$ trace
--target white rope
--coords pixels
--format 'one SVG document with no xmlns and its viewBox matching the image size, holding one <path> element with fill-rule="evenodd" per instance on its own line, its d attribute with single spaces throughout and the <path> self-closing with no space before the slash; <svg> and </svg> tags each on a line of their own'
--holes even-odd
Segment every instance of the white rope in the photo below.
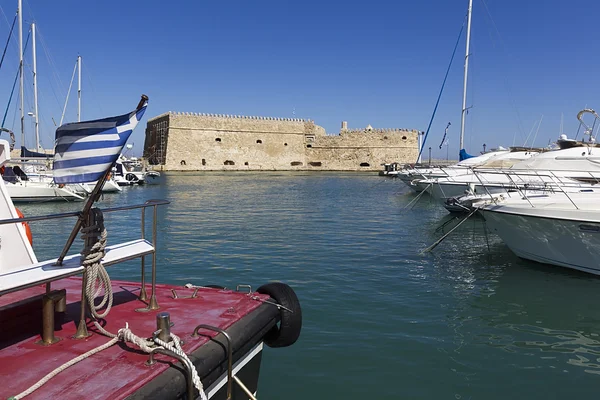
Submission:
<svg viewBox="0 0 600 400">
<path fill-rule="evenodd" d="M 90 248 L 85 247 L 82 253 L 82 264 L 85 268 L 87 281 L 85 290 L 85 294 L 93 320 L 93 322 L 98 331 L 107 336 L 114 338 L 116 335 L 105 330 L 97 321 L 106 317 L 110 311 L 113 303 L 113 298 L 112 285 L 108 274 L 101 261 L 105 254 L 105 249 L 107 241 L 107 231 L 101 222 L 100 224 L 82 228 L 82 235 L 84 240 L 88 237 L 96 234 L 101 229 L 101 234 L 99 240 Z M 103 292 L 103 295 L 99 304 L 95 305 L 95 298 Z M 102 312 L 99 311 L 106 306 L 105 310 Z"/>
<path fill-rule="evenodd" d="M 195 387 L 198 391 L 202 400 L 208 400 L 203 388 L 201 381 L 196 369 L 191 361 L 185 352 L 183 352 L 181 345 L 181 339 L 177 336 L 171 332 L 171 336 L 174 345 L 163 341 L 157 337 L 154 338 L 154 342 L 158 344 L 162 347 L 173 352 L 178 355 L 182 358 L 189 369 L 192 373 L 192 380 Z"/>
<path fill-rule="evenodd" d="M 114 338 L 105 344 L 95 348 L 71 360 L 57 368 L 48 374 L 28 389 L 17 395 L 9 398 L 9 400 L 16 400 L 21 399 L 26 396 L 32 393 L 40 387 L 46 383 L 52 378 L 61 372 L 75 364 L 93 355 L 94 354 L 106 349 L 118 342 L 119 338 Z"/>
<path fill-rule="evenodd" d="M 143 351 L 150 354 L 155 348 L 163 348 L 169 350 L 178 355 L 184 360 L 184 367 L 189 368 L 192 373 L 192 380 L 194 385 L 199 392 L 202 400 L 207 400 L 207 396 L 204 392 L 202 384 L 196 369 L 186 353 L 182 350 L 180 338 L 172 333 L 173 345 L 156 338 L 152 341 L 141 338 L 133 333 L 129 328 L 126 322 L 126 327 L 119 330 L 117 335 L 108 342 L 89 351 L 63 364 L 49 373 L 29 388 L 15 396 L 10 397 L 9 400 L 18 400 L 23 398 L 37 390 L 55 376 L 66 369 L 79 362 L 93 355 L 114 345 L 119 341 L 130 342 L 136 345 Z M 160 345 L 156 347 L 155 343 Z"/>
</svg>

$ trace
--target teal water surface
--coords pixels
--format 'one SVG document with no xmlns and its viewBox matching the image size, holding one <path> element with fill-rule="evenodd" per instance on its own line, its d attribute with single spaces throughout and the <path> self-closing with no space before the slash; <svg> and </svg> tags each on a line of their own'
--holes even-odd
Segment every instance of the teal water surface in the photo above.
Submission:
<svg viewBox="0 0 600 400">
<path fill-rule="evenodd" d="M 600 385 L 600 280 L 593 276 L 520 260 L 509 251 L 497 237 L 485 234 L 484 222 L 476 217 L 462 225 L 430 254 L 419 253 L 443 234 L 435 230 L 449 219 L 445 210 L 424 197 L 411 209 L 403 209 L 414 197 L 398 180 L 387 180 L 371 174 L 303 173 L 166 174 L 161 185 L 126 188 L 120 195 L 104 195 L 101 207 L 140 203 L 153 197 L 172 201 L 159 212 L 158 281 L 168 283 L 218 284 L 229 287 L 250 283 L 253 288 L 277 279 L 293 286 L 303 306 L 304 325 L 300 340 L 290 348 L 265 350 L 259 388 L 260 399 L 426 399 L 597 398 Z M 33 222 L 34 246 L 39 258 L 57 257 L 74 221 L 42 225 Z M 139 236 L 140 212 L 108 214 L 109 244 Z M 81 209 L 80 204 L 19 205 L 27 216 Z M 139 262 L 131 262 L 108 269 L 112 278 L 139 280 Z"/>
</svg>

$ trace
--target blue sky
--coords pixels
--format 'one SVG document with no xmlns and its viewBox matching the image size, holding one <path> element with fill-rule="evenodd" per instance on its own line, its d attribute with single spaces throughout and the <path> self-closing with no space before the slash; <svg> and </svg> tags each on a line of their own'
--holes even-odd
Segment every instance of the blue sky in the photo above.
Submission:
<svg viewBox="0 0 600 400">
<path fill-rule="evenodd" d="M 151 97 L 146 118 L 173 111 L 311 118 L 331 133 L 338 133 L 341 121 L 346 119 L 351 127 L 411 128 L 425 131 L 467 8 L 468 0 L 372 1 L 364 2 L 309 0 L 298 2 L 264 1 L 127 1 L 105 0 L 100 2 L 24 0 L 24 17 L 27 25 L 35 19 L 38 27 L 38 73 L 42 144 L 51 148 L 54 132 L 53 119 L 58 123 L 77 54 L 83 56 L 83 119 L 91 119 L 124 113 L 134 108 L 142 92 Z M 474 0 L 468 105 L 472 107 L 466 123 L 465 148 L 475 154 L 482 147 L 522 145 L 534 125 L 544 116 L 534 144 L 545 145 L 559 134 L 561 115 L 564 115 L 564 131 L 573 137 L 577 129 L 576 113 L 585 106 L 595 107 L 600 82 L 596 76 L 599 2 L 570 2 L 551 0 Z M 438 149 L 446 124 L 451 121 L 449 147 L 451 157 L 458 152 L 464 47 L 463 36 L 426 146 L 432 146 L 434 157 L 446 158 L 446 148 Z M 17 42 L 12 40 L 2 69 L 0 109 L 4 111 L 17 67 Z M 0 15 L 0 43 L 5 43 L 17 1 L 0 2 L 8 22 Z M 32 109 L 30 47 L 26 56 L 26 110 Z M 16 97 L 4 125 L 20 133 Z M 145 120 L 130 139 L 137 154 L 142 152 Z M 72 91 L 65 122 L 76 119 L 76 91 Z M 30 118 L 26 126 L 27 144 L 33 145 L 33 131 Z"/>
</svg>

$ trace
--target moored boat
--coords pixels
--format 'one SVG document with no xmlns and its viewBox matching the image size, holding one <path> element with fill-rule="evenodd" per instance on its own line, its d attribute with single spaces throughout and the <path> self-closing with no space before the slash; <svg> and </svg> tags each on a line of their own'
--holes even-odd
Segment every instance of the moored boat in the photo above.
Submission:
<svg viewBox="0 0 600 400">
<path fill-rule="evenodd" d="M 48 216 L 19 218 L 4 184 L 0 182 L 0 235 L 3 245 L 0 249 L 0 373 L 2 380 L 0 395 L 6 398 L 46 398 L 174 399 L 199 397 L 203 399 L 255 399 L 263 346 L 284 347 L 293 344 L 300 335 L 302 315 L 297 296 L 290 287 L 282 283 L 268 283 L 254 291 L 247 285 L 240 285 L 234 290 L 192 285 L 178 286 L 156 284 L 159 268 L 156 261 L 158 207 L 166 205 L 166 201 L 149 201 L 140 205 L 100 210 L 92 207 L 122 147 L 144 112 L 147 98 L 143 98 L 136 110 L 123 116 L 58 127 L 57 145 L 61 150 L 55 158 L 55 178 L 59 184 L 82 181 L 99 181 L 82 211 Z M 74 217 L 77 222 L 58 259 L 38 261 L 23 224 L 35 221 L 46 224 Z M 140 236 L 121 243 L 108 245 L 104 221 L 114 212 L 142 209 Z M 105 267 L 140 258 L 141 282 L 110 281 Z M 107 158 L 86 164 L 74 136 L 88 138 L 85 145 L 104 150 Z M 80 228 L 84 238 L 84 249 L 79 255 L 67 253 Z M 0 166 L 9 161 L 8 143 L 0 139 Z M 151 240 L 146 239 L 146 208 L 152 209 Z M 151 283 L 146 283 L 146 258 L 151 258 Z M 92 140 L 89 132 L 96 134 Z"/>
<path fill-rule="evenodd" d="M 497 234 L 512 251 L 520 257 L 534 261 L 565 267 L 600 275 L 600 210 L 598 206 L 600 199 L 600 193 L 592 189 L 571 193 L 537 193 L 520 197 L 504 198 L 496 203 L 483 206 L 481 212 L 490 231 Z"/>
</svg>

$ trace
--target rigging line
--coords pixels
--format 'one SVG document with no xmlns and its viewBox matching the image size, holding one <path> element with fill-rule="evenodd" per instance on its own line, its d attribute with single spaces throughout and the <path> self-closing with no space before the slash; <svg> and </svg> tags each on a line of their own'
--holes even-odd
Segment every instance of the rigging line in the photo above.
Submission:
<svg viewBox="0 0 600 400">
<path fill-rule="evenodd" d="M 6 52 L 9 45 L 10 39 L 12 35 L 17 18 L 17 15 L 15 15 L 8 37 L 7 42 L 4 49 L 2 56 L 0 60 L 0 69 L 2 68 L 3 62 L 5 58 Z"/>
<path fill-rule="evenodd" d="M 40 28 L 37 28 L 39 38 L 45 53 L 47 59 L 51 67 L 52 72 L 59 86 L 62 87 L 64 86 L 57 69 L 56 64 L 51 54 L 49 47 L 45 41 L 45 37 Z"/>
<path fill-rule="evenodd" d="M 44 36 L 40 27 L 37 27 L 37 36 L 39 37 L 41 45 L 47 60 L 50 67 L 51 73 L 55 80 L 54 84 L 58 85 L 61 90 L 64 86 L 57 71 L 56 63 L 54 61 L 51 56 L 47 45 L 46 44 Z M 57 104 L 60 110 L 61 102 L 58 96 L 54 86 L 52 80 L 49 80 L 51 89 L 54 95 Z"/>
<path fill-rule="evenodd" d="M 431 245 L 425 249 L 420 252 L 420 256 L 427 252 L 429 252 L 439 245 L 443 240 L 447 237 L 463 223 L 476 213 L 480 208 L 481 207 L 476 207 L 476 208 L 455 226 L 447 233 Z"/>
<path fill-rule="evenodd" d="M 8 19 L 2 7 L 0 5 L 0 12 L 2 15 L 8 27 L 9 23 Z M 17 51 L 18 54 L 18 47 L 17 43 L 13 42 L 13 45 Z M 15 17 L 19 15 L 18 14 L 17 12 Z M 16 37 L 15 40 L 16 42 Z"/>
<path fill-rule="evenodd" d="M 542 114 L 537 128 L 536 132 L 532 141 L 530 145 L 530 148 L 533 148 L 533 146 L 537 137 L 539 130 L 540 129 L 543 118 L 543 114 Z"/>
<path fill-rule="evenodd" d="M 451 67 L 454 59 L 459 42 L 463 32 L 467 17 L 465 16 L 452 54 L 451 59 L 449 64 L 438 96 L 428 127 L 424 136 L 423 140 L 417 159 L 414 163 L 417 163 L 421 156 L 431 127 L 433 121 L 441 98 L 449 73 Z"/>
<path fill-rule="evenodd" d="M 92 75 L 91 70 L 87 64 L 86 65 L 85 74 L 84 74 L 91 88 L 92 92 L 93 95 L 95 99 L 99 99 L 99 96 L 98 96 L 92 81 L 93 76 Z M 106 115 L 105 114 L 103 110 L 101 102 L 97 100 L 96 103 L 100 111 L 101 116 L 102 115 Z M 82 62 L 83 64 L 83 59 Z"/>
<path fill-rule="evenodd" d="M 436 227 L 435 233 L 442 232 L 444 232 L 444 228 L 449 224 L 457 219 L 458 219 L 458 217 L 454 215 L 450 215 L 451 218 L 446 221 L 437 228 Z"/>
<path fill-rule="evenodd" d="M 403 210 L 407 208 L 412 205 L 414 206 L 418 200 L 422 197 L 425 192 L 427 192 L 432 185 L 431 183 L 423 190 L 413 199 L 406 205 L 401 209 Z"/>
<path fill-rule="evenodd" d="M 526 147 L 526 143 L 528 142 L 529 138 L 533 132 L 534 129 L 538 122 L 539 121 L 535 120 L 526 139 L 523 145 L 523 147 Z"/>
<path fill-rule="evenodd" d="M 505 88 L 508 93 L 511 105 L 513 109 L 517 116 L 517 126 L 522 139 L 524 135 L 522 124 L 522 119 L 517 106 L 512 92 L 508 81 L 506 73 L 503 74 Z M 509 55 L 496 24 L 492 16 L 485 0 L 481 0 L 488 17 L 492 25 L 496 32 L 499 41 L 502 48 L 507 55 Z"/>
<path fill-rule="evenodd" d="M 71 91 L 72 85 L 75 75 L 77 68 L 78 64 L 76 61 L 75 65 L 70 83 L 69 88 L 67 92 L 65 103 L 63 109 L 63 110 L 59 124 L 59 126 L 62 126 L 69 98 L 70 93 Z"/>
<path fill-rule="evenodd" d="M 17 69 L 17 72 L 13 85 L 9 99 L 1 125 L 3 127 L 6 120 L 7 115 L 11 102 L 14 92 L 17 81 L 19 77 L 19 73 L 20 67 L 18 71 Z M 28 34 L 23 50 L 24 54 L 29 41 L 30 35 L 30 34 Z M 14 127 L 14 122 L 13 125 Z"/>
</svg>

